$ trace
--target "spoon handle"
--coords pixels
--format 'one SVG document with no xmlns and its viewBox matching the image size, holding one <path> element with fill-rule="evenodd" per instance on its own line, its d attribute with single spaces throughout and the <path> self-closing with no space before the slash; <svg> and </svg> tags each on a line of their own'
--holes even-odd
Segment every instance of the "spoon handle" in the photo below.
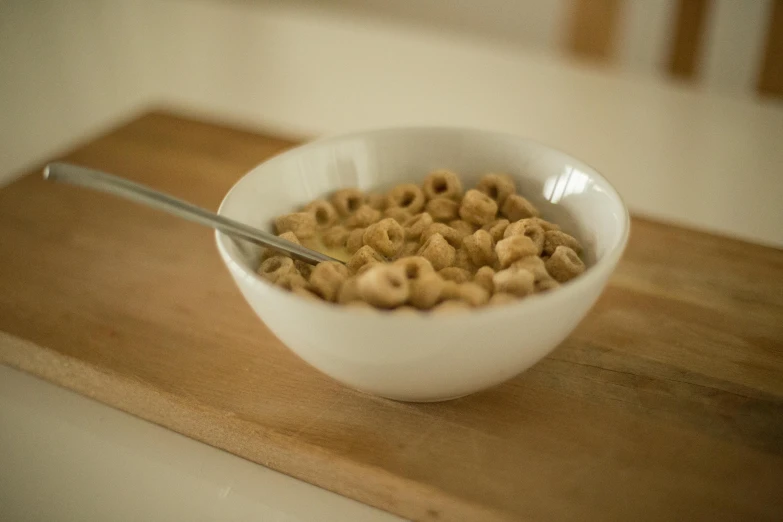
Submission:
<svg viewBox="0 0 783 522">
<path fill-rule="evenodd" d="M 43 175 L 46 180 L 63 182 L 104 192 L 169 213 L 181 218 L 216 229 L 228 235 L 283 252 L 288 253 L 292 258 L 314 264 L 324 261 L 340 261 L 315 251 L 288 241 L 274 235 L 214 213 L 177 198 L 123 178 L 100 171 L 65 163 L 50 163 L 45 167 Z"/>
</svg>

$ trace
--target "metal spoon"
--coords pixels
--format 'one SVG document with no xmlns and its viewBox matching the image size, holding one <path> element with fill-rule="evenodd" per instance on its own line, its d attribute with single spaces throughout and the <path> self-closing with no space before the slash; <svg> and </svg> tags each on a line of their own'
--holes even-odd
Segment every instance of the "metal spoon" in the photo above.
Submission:
<svg viewBox="0 0 783 522">
<path fill-rule="evenodd" d="M 44 168 L 43 175 L 45 180 L 64 182 L 112 194 L 174 215 L 181 218 L 216 229 L 228 235 L 289 254 L 293 258 L 312 264 L 316 264 L 323 261 L 343 262 L 263 231 L 206 210 L 185 201 L 123 178 L 99 171 L 66 163 L 51 163 Z"/>
</svg>

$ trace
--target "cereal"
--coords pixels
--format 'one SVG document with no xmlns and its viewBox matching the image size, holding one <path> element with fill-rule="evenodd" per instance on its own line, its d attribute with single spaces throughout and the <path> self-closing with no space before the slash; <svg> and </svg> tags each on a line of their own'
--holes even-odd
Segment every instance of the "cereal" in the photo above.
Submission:
<svg viewBox="0 0 783 522">
<path fill-rule="evenodd" d="M 363 204 L 351 215 L 344 221 L 345 226 L 349 228 L 365 228 L 378 221 L 381 217 L 381 212 L 365 204 Z"/>
<path fill-rule="evenodd" d="M 502 268 L 507 268 L 514 262 L 525 257 L 532 255 L 536 255 L 537 248 L 531 239 L 523 235 L 516 235 L 504 239 L 497 243 L 495 250 L 498 257 L 499 263 Z"/>
<path fill-rule="evenodd" d="M 407 241 L 403 246 L 398 255 L 398 259 L 399 258 L 407 257 L 416 255 L 420 247 L 419 241 Z"/>
<path fill-rule="evenodd" d="M 388 207 L 383 213 L 384 217 L 389 217 L 395 219 L 398 223 L 403 224 L 412 218 L 413 214 L 407 210 L 403 208 L 399 207 Z"/>
<path fill-rule="evenodd" d="M 518 297 L 524 297 L 533 293 L 535 288 L 534 279 L 533 274 L 526 270 L 521 270 L 507 269 L 496 273 L 493 277 L 495 292 L 512 294 Z"/>
<path fill-rule="evenodd" d="M 476 186 L 477 190 L 487 195 L 496 202 L 500 208 L 508 197 L 517 191 L 512 177 L 505 174 L 497 174 L 491 173 L 483 176 Z"/>
<path fill-rule="evenodd" d="M 296 288 L 306 288 L 308 284 L 307 280 L 300 274 L 296 271 L 292 271 L 281 276 L 276 279 L 275 284 L 287 290 L 291 291 Z"/>
<path fill-rule="evenodd" d="M 294 233 L 289 231 L 283 233 L 277 236 L 288 241 L 296 244 L 301 246 L 301 243 Z M 264 261 L 270 257 L 282 255 L 282 253 L 275 250 L 271 248 L 265 248 L 261 254 L 261 261 Z"/>
<path fill-rule="evenodd" d="M 551 230 L 560 230 L 560 227 L 554 224 L 539 218 L 525 218 L 510 224 L 503 233 L 503 237 L 526 235 L 531 238 L 534 242 L 539 243 L 540 241 L 543 250 L 544 239 L 543 235 L 537 232 L 526 232 L 531 228 L 538 229 L 540 228 L 542 232 L 547 232 Z"/>
<path fill-rule="evenodd" d="M 540 255 L 542 251 L 544 246 L 545 236 L 545 232 L 541 226 L 535 224 L 531 224 L 526 226 L 524 230 L 522 235 L 526 236 L 532 240 L 536 247 L 536 255 Z"/>
<path fill-rule="evenodd" d="M 478 229 L 478 227 L 461 219 L 457 219 L 449 222 L 448 225 L 459 233 L 462 238 L 473 233 Z"/>
<path fill-rule="evenodd" d="M 481 228 L 489 232 L 495 242 L 501 241 L 504 237 L 504 233 L 509 225 L 509 221 L 505 218 L 501 218 L 486 224 Z"/>
<path fill-rule="evenodd" d="M 453 266 L 464 269 L 472 273 L 476 271 L 476 267 L 471 260 L 467 250 L 464 245 L 456 250 L 455 260 Z"/>
<path fill-rule="evenodd" d="M 495 250 L 494 252 L 495 243 L 490 233 L 484 230 L 478 230 L 473 234 L 462 239 L 464 246 L 472 263 L 478 266 L 491 265 L 495 257 Z"/>
<path fill-rule="evenodd" d="M 346 265 L 351 271 L 355 273 L 361 269 L 364 265 L 369 264 L 382 263 L 383 259 L 372 247 L 365 245 L 356 251 Z"/>
<path fill-rule="evenodd" d="M 303 211 L 306 212 L 312 213 L 316 221 L 317 226 L 321 228 L 329 227 L 335 224 L 339 217 L 333 205 L 327 201 L 322 199 L 313 201 L 304 207 Z"/>
<path fill-rule="evenodd" d="M 525 230 L 529 224 L 530 219 L 523 219 L 509 224 L 504 231 L 503 238 L 506 238 L 517 235 L 524 235 Z"/>
<path fill-rule="evenodd" d="M 280 255 L 271 257 L 261 263 L 258 269 L 258 274 L 262 277 L 272 282 L 276 282 L 281 277 L 290 273 L 296 273 L 294 262 L 291 258 Z"/>
<path fill-rule="evenodd" d="M 291 289 L 292 293 L 296 294 L 307 299 L 320 301 L 322 298 L 307 287 L 302 286 L 298 286 Z"/>
<path fill-rule="evenodd" d="M 296 245 L 301 245 L 300 241 L 294 232 L 288 231 L 283 233 L 278 236 L 279 237 L 293 243 L 298 244 Z"/>
<path fill-rule="evenodd" d="M 504 233 L 504 237 L 509 237 L 515 235 L 524 235 L 528 237 L 533 241 L 537 248 L 536 255 L 540 255 L 545 247 L 545 240 L 547 232 L 544 225 L 552 225 L 545 221 L 535 218 L 530 218 L 526 219 L 522 219 L 509 225 Z M 558 235 L 562 232 L 556 232 Z"/>
<path fill-rule="evenodd" d="M 424 212 L 414 216 L 402 224 L 405 229 L 405 237 L 409 240 L 419 240 L 423 231 L 431 224 L 433 223 L 433 218 L 429 213 Z"/>
<path fill-rule="evenodd" d="M 314 266 L 306 262 L 298 260 L 294 260 L 294 265 L 297 270 L 301 275 L 303 277 L 308 281 L 310 277 Z"/>
<path fill-rule="evenodd" d="M 335 225 L 325 230 L 321 235 L 322 241 L 327 248 L 338 249 L 346 247 L 346 243 L 350 233 L 348 229 L 340 225 Z"/>
<path fill-rule="evenodd" d="M 435 221 L 444 222 L 448 222 L 459 218 L 459 211 L 460 203 L 451 199 L 443 197 L 432 199 L 426 204 L 426 210 L 432 217 Z"/>
<path fill-rule="evenodd" d="M 548 255 L 552 256 L 558 246 L 565 246 L 573 250 L 577 253 L 580 253 L 582 249 L 581 244 L 573 237 L 561 231 L 546 231 L 543 244 L 543 252 Z"/>
<path fill-rule="evenodd" d="M 539 218 L 525 218 L 512 223 L 508 226 L 504 232 L 504 237 L 508 237 L 512 235 L 524 235 L 526 229 L 534 226 L 540 228 L 545 232 L 552 230 L 560 230 L 559 226 L 548 222 Z"/>
<path fill-rule="evenodd" d="M 434 272 L 423 273 L 417 278 L 409 280 L 409 303 L 413 306 L 419 309 L 426 310 L 431 308 L 439 302 L 445 285 L 444 279 Z"/>
<path fill-rule="evenodd" d="M 496 272 L 490 266 L 484 266 L 479 268 L 473 278 L 473 282 L 481 286 L 491 294 L 495 291 L 494 286 L 493 278 Z"/>
<path fill-rule="evenodd" d="M 456 300 L 460 299 L 459 287 L 459 283 L 454 281 L 444 280 L 443 287 L 441 294 L 441 300 L 445 301 L 455 299 Z"/>
<path fill-rule="evenodd" d="M 346 249 L 348 253 L 352 254 L 359 250 L 365 244 L 363 239 L 366 229 L 360 228 L 351 231 L 347 237 L 346 242 Z"/>
<path fill-rule="evenodd" d="M 434 270 L 430 261 L 423 257 L 419 256 L 411 256 L 398 259 L 392 263 L 396 266 L 400 266 L 404 269 L 406 276 L 409 280 L 414 280 L 419 278 L 426 274 L 434 273 Z"/>
<path fill-rule="evenodd" d="M 361 298 L 359 293 L 358 284 L 358 277 L 348 277 L 343 283 L 338 291 L 337 298 L 337 304 L 347 304 L 353 302 L 360 301 Z"/>
<path fill-rule="evenodd" d="M 377 193 L 369 193 L 366 198 L 366 203 L 371 207 L 377 210 L 382 211 L 386 209 L 387 205 L 387 198 L 385 195 Z"/>
<path fill-rule="evenodd" d="M 470 223 L 481 226 L 495 220 L 498 209 L 497 203 L 485 194 L 474 189 L 467 191 L 463 199 L 459 210 L 459 214 L 462 219 Z"/>
<path fill-rule="evenodd" d="M 340 262 L 326 261 L 318 264 L 312 271 L 310 279 L 310 284 L 321 297 L 328 301 L 335 301 L 337 297 L 338 291 L 350 274 L 348 268 Z"/>
<path fill-rule="evenodd" d="M 427 199 L 433 199 L 441 197 L 457 201 L 461 199 L 463 190 L 461 182 L 459 178 L 455 173 L 445 170 L 437 170 L 426 176 L 423 182 L 423 192 Z"/>
<path fill-rule="evenodd" d="M 278 234 L 282 234 L 286 232 L 292 232 L 300 239 L 308 239 L 313 237 L 316 232 L 316 220 L 313 214 L 306 212 L 300 212 L 281 216 L 275 219 L 275 225 Z"/>
<path fill-rule="evenodd" d="M 429 237 L 437 233 L 444 237 L 450 245 L 456 248 L 461 246 L 462 240 L 461 242 L 462 237 L 456 230 L 442 223 L 432 223 L 421 233 L 421 243 L 425 242 Z"/>
<path fill-rule="evenodd" d="M 394 257 L 401 249 L 404 243 L 405 235 L 404 229 L 398 222 L 391 218 L 387 218 L 371 225 L 366 229 L 363 235 L 363 243 L 373 248 L 379 253 L 384 256 L 390 258 Z"/>
<path fill-rule="evenodd" d="M 356 270 L 355 275 L 359 276 L 374 266 L 378 264 L 379 263 L 374 263 L 370 262 L 372 263 L 367 263 L 361 266 Z"/>
<path fill-rule="evenodd" d="M 483 287 L 473 282 L 464 282 L 459 284 L 458 291 L 459 298 L 473 307 L 481 306 L 487 303 L 490 297 L 490 293 Z"/>
<path fill-rule="evenodd" d="M 389 192 L 387 198 L 389 206 L 401 208 L 412 214 L 420 213 L 423 210 L 426 200 L 425 196 L 420 187 L 414 184 L 403 184 L 395 187 Z"/>
<path fill-rule="evenodd" d="M 365 200 L 364 194 L 359 190 L 355 188 L 347 188 L 334 192 L 331 198 L 331 202 L 338 214 L 343 217 L 346 217 L 358 210 Z"/>
<path fill-rule="evenodd" d="M 346 302 L 346 306 L 353 308 L 356 308 L 368 310 L 375 310 L 375 307 L 366 302 L 359 300 L 354 300 L 347 303 Z"/>
<path fill-rule="evenodd" d="M 428 174 L 420 187 L 411 183 L 398 185 L 385 194 L 375 193 L 365 194 L 354 188 L 337 190 L 328 199 L 317 199 L 304 206 L 301 211 L 277 217 L 273 222 L 281 239 L 313 248 L 326 247 L 328 255 L 348 262 L 328 261 L 313 265 L 291 258 L 272 249 L 262 249 L 258 271 L 261 277 L 299 296 L 346 306 L 395 310 L 395 315 L 428 311 L 448 313 L 477 307 L 507 304 L 533 294 L 550 291 L 585 271 L 585 265 L 578 255 L 583 248 L 575 238 L 561 231 L 558 225 L 540 218 L 537 209 L 517 191 L 513 180 L 508 174 L 485 174 L 474 189 L 464 192 L 460 179 L 451 171 L 439 170 Z"/>
<path fill-rule="evenodd" d="M 435 233 L 427 239 L 418 251 L 418 255 L 422 256 L 429 260 L 435 270 L 439 270 L 453 264 L 456 254 L 456 250 L 446 240 L 441 234 Z"/>
<path fill-rule="evenodd" d="M 400 266 L 378 264 L 368 270 L 358 278 L 358 289 L 360 297 L 366 302 L 378 308 L 393 308 L 406 302 L 410 296 L 409 284 L 405 274 L 405 269 Z"/>
<path fill-rule="evenodd" d="M 438 273 L 442 278 L 449 281 L 453 281 L 457 283 L 462 283 L 470 281 L 472 278 L 471 272 L 465 269 L 456 267 L 457 266 L 452 266 L 441 269 Z"/>
<path fill-rule="evenodd" d="M 443 302 L 433 309 L 433 312 L 440 313 L 444 313 L 449 314 L 457 312 L 462 312 L 466 311 L 470 309 L 470 305 L 466 302 L 461 300 L 449 300 Z"/>
<path fill-rule="evenodd" d="M 543 279 L 535 283 L 535 291 L 540 293 L 541 292 L 545 292 L 556 288 L 560 286 L 558 282 L 554 279 L 550 277 L 551 278 Z"/>
<path fill-rule="evenodd" d="M 538 218 L 527 218 L 511 223 L 506 229 L 504 233 L 505 238 L 515 235 L 523 235 L 527 236 L 533 241 L 537 248 L 537 255 L 540 255 L 544 247 L 546 230 L 544 226 L 547 222 Z"/>
<path fill-rule="evenodd" d="M 517 270 L 527 270 L 533 274 L 536 282 L 552 278 L 547 271 L 544 261 L 539 257 L 535 255 L 531 255 L 520 259 L 511 264 L 510 268 Z"/>
<path fill-rule="evenodd" d="M 501 208 L 501 214 L 512 222 L 517 221 L 521 219 L 539 216 L 539 212 L 528 200 L 521 196 L 513 193 L 512 195 L 508 196 Z"/>
<path fill-rule="evenodd" d="M 566 246 L 558 246 L 555 250 L 550 259 L 546 261 L 546 267 L 548 271 L 557 282 L 562 283 L 566 282 L 583 273 L 585 269 L 585 265 L 574 250 Z"/>
<path fill-rule="evenodd" d="M 504 293 L 494 293 L 489 300 L 488 304 L 491 306 L 504 305 L 509 304 L 519 299 L 516 296 L 508 293 Z"/>
<path fill-rule="evenodd" d="M 522 220 L 526 223 L 535 224 L 540 226 L 544 231 L 557 230 L 561 230 L 560 226 L 554 223 L 552 223 L 539 217 L 533 217 L 531 218 L 526 218 Z"/>
</svg>

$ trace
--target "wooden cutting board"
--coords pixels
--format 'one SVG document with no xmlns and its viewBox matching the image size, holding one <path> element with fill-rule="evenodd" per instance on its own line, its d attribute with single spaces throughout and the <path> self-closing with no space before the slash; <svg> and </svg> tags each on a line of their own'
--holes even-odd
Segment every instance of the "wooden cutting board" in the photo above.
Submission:
<svg viewBox="0 0 783 522">
<path fill-rule="evenodd" d="M 783 251 L 636 219 L 626 256 L 594 310 L 558 349 L 530 370 L 498 388 L 447 403 L 407 404 L 371 397 L 342 387 L 293 356 L 251 312 L 220 262 L 210 230 L 111 197 L 76 188 L 45 183 L 36 171 L 0 191 L 0 361 L 201 441 L 371 505 L 416 520 L 781 520 L 783 513 Z M 79 148 L 64 159 L 138 180 L 209 208 L 216 208 L 224 193 L 245 171 L 294 142 L 151 112 Z"/>
</svg>

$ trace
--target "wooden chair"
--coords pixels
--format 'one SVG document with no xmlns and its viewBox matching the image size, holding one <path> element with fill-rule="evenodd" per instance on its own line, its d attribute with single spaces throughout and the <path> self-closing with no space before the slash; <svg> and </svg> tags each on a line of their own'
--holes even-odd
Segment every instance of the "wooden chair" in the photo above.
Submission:
<svg viewBox="0 0 783 522">
<path fill-rule="evenodd" d="M 663 35 L 668 48 L 664 50 L 662 66 L 667 74 L 681 79 L 706 83 L 728 83 L 754 90 L 760 95 L 783 97 L 783 0 L 647 0 L 645 5 L 637 0 L 570 0 L 571 4 L 564 33 L 566 50 L 573 55 L 609 63 L 616 62 L 622 53 L 623 40 L 628 41 L 628 36 L 623 34 L 628 18 L 622 15 L 625 9 L 658 9 L 668 3 L 668 35 Z M 736 25 L 745 28 L 746 35 L 732 26 L 735 21 L 733 17 L 739 18 Z M 748 78 L 732 78 L 732 75 L 744 75 Z M 748 42 L 755 38 L 758 42 Z"/>
</svg>

